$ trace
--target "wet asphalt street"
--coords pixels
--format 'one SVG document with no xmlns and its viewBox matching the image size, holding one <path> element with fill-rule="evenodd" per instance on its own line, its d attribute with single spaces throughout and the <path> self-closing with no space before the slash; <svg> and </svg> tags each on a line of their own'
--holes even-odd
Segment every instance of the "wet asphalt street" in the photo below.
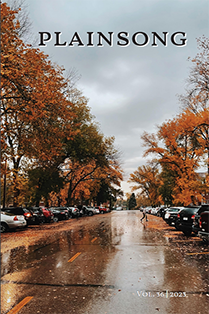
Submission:
<svg viewBox="0 0 209 314">
<path fill-rule="evenodd" d="M 161 218 L 149 215 L 149 222 L 140 223 L 142 213 L 138 211 L 114 211 L 107 214 L 87 217 L 38 226 L 31 226 L 26 230 L 11 232 L 2 235 L 1 258 L 2 285 L 1 290 L 1 314 L 22 314 L 75 314 L 150 314 L 154 313 L 173 314 L 208 314 L 209 302 L 209 284 L 208 271 L 209 249 L 198 237 L 187 237 L 166 224 Z"/>
</svg>

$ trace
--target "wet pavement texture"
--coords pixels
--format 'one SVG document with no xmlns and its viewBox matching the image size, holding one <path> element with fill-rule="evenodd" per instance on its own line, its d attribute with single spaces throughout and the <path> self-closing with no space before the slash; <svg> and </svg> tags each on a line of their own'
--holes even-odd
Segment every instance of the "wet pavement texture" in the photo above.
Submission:
<svg viewBox="0 0 209 314">
<path fill-rule="evenodd" d="M 31 226 L 26 230 L 11 232 L 2 235 L 1 256 L 1 314 L 22 314 L 67 314 L 71 313 L 82 314 L 128 314 L 149 313 L 177 314 L 188 313 L 203 314 L 208 313 L 209 299 L 209 288 L 208 267 L 209 251 L 208 246 L 195 236 L 189 237 L 169 226 L 159 217 L 148 215 L 149 221 L 141 224 L 140 220 L 142 213 L 138 211 L 114 211 L 107 214 L 87 217 L 38 226 Z"/>
</svg>

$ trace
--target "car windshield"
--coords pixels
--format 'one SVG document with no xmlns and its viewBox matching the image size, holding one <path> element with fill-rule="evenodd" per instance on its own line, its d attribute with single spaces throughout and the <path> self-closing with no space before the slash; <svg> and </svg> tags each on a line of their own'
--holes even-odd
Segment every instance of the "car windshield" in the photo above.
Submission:
<svg viewBox="0 0 209 314">
<path fill-rule="evenodd" d="M 178 208 L 171 208 L 167 211 L 172 212 L 177 212 L 181 210 Z"/>
<path fill-rule="evenodd" d="M 14 213 L 16 215 L 23 215 L 24 213 L 24 212 L 23 208 L 8 208 L 7 211 L 11 213 Z"/>
<path fill-rule="evenodd" d="M 195 214 L 198 210 L 198 208 L 185 208 L 180 212 L 183 214 Z"/>
</svg>

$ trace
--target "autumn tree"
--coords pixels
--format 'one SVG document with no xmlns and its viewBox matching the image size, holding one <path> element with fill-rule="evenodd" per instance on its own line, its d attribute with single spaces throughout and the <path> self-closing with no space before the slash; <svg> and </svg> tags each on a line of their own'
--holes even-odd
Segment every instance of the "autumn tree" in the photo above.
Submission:
<svg viewBox="0 0 209 314">
<path fill-rule="evenodd" d="M 71 103 L 66 97 L 64 92 L 68 88 L 63 75 L 63 69 L 52 64 L 48 59 L 48 57 L 38 50 L 24 44 L 18 35 L 19 23 L 15 19 L 16 11 L 12 11 L 5 3 L 1 3 L 1 40 L 2 46 L 1 57 L 2 61 L 1 74 L 1 105 L 2 127 L 2 138 L 3 158 L 8 160 L 12 164 L 13 176 L 13 183 L 16 188 L 14 192 L 14 204 L 18 203 L 18 196 L 20 192 L 17 186 L 18 175 L 23 168 L 22 163 L 29 161 L 35 163 L 40 163 L 47 165 L 55 162 L 62 154 L 64 138 L 71 139 L 73 134 L 72 127 L 74 116 L 71 109 Z"/>
<path fill-rule="evenodd" d="M 12 11 L 13 11 L 17 12 L 15 16 L 15 22 L 19 21 L 18 22 L 19 26 L 17 30 L 18 34 L 19 37 L 23 40 L 28 42 L 31 41 L 32 34 L 31 33 L 32 24 L 30 20 L 27 8 L 27 4 L 25 0 L 8 0 L 6 1 L 5 1 Z"/>
<path fill-rule="evenodd" d="M 141 194 L 140 192 L 136 194 L 136 198 L 137 206 L 140 207 L 146 207 L 151 205 L 149 200 L 145 194 Z"/>
<path fill-rule="evenodd" d="M 186 110 L 187 114 L 194 115 L 199 117 L 193 130 L 191 131 L 194 138 L 202 147 L 205 151 L 207 161 L 207 171 L 209 176 L 209 39 L 204 36 L 197 39 L 199 53 L 193 58 L 189 58 L 192 62 L 190 74 L 187 80 L 187 84 L 186 93 L 180 96 L 180 99 L 183 105 L 183 110 Z"/>
<path fill-rule="evenodd" d="M 71 157 L 71 158 L 66 159 L 62 166 L 62 171 L 65 181 L 67 187 L 68 185 L 68 190 L 67 203 L 71 204 L 76 194 L 81 189 L 85 191 L 84 187 L 91 191 L 93 190 L 92 197 L 96 195 L 94 194 L 99 191 L 102 180 L 106 180 L 106 183 L 111 183 L 119 186 L 122 179 L 122 172 L 119 164 L 115 156 L 115 150 L 113 144 L 114 138 L 105 138 L 101 137 L 98 133 L 93 134 L 88 139 L 90 141 L 87 141 L 87 137 L 85 142 L 84 151 L 86 151 L 87 155 L 84 154 L 83 160 L 77 160 Z M 100 140 L 96 137 L 99 135 Z M 93 145 L 91 150 L 91 145 Z M 90 145 L 88 148 L 88 144 Z"/>
<path fill-rule="evenodd" d="M 161 188 L 162 182 L 161 178 L 159 174 L 158 164 L 150 162 L 148 164 L 140 167 L 135 171 L 131 174 L 128 182 L 133 183 L 135 184 L 132 188 L 135 192 L 135 190 L 139 190 L 139 195 L 146 195 L 151 205 L 154 206 L 161 204 L 162 200 L 159 191 L 160 186 Z"/>
<path fill-rule="evenodd" d="M 56 166 L 54 167 L 37 167 L 28 171 L 28 185 L 30 192 L 31 190 L 30 197 L 28 203 L 36 204 L 36 206 L 39 206 L 39 202 L 41 201 L 42 197 L 45 201 L 46 206 L 48 206 L 49 195 L 52 191 L 55 192 L 59 193 L 60 189 L 64 188 L 63 187 L 63 179 L 64 178 L 60 177 L 59 171 Z"/>
<path fill-rule="evenodd" d="M 192 61 L 192 65 L 189 76 L 187 80 L 187 85 L 185 94 L 180 96 L 180 100 L 182 101 L 183 105 L 183 109 L 188 109 L 195 114 L 207 108 L 208 108 L 209 96 L 209 38 L 203 36 L 197 39 L 198 48 L 199 52 L 197 54 L 194 58 L 188 57 Z"/>
<path fill-rule="evenodd" d="M 87 100 L 75 86 L 76 74 L 71 71 L 66 78 L 63 69 L 49 61 L 48 56 L 39 50 L 25 44 L 20 36 L 24 33 L 24 17 L 21 23 L 17 20 L 21 15 L 19 9 L 15 10 L 10 9 L 6 3 L 1 3 L 1 39 L 2 47 L 1 56 L 2 60 L 1 75 L 1 99 L 2 135 L 1 139 L 3 162 L 7 159 L 13 178 L 14 206 L 20 202 L 21 187 L 19 183 L 21 178 L 28 174 L 29 187 L 33 184 L 32 194 L 38 202 L 41 196 L 46 199 L 51 192 L 60 193 L 61 183 L 56 186 L 55 181 L 60 182 L 64 180 L 68 191 L 67 196 L 68 203 L 84 189 L 86 196 L 93 191 L 99 190 L 99 180 L 104 179 L 117 185 L 122 177 L 121 170 L 117 163 L 116 154 L 113 143 L 114 138 L 105 138 L 94 121 L 87 104 Z M 16 0 L 12 3 L 16 6 Z M 27 26 L 27 15 L 25 18 Z"/>
<path fill-rule="evenodd" d="M 176 176 L 176 172 L 172 171 L 170 167 L 166 163 L 161 165 L 161 173 L 160 171 L 161 184 L 158 191 L 160 195 L 162 198 L 163 204 L 167 206 L 173 205 L 174 198 L 173 196 L 173 192 L 175 185 Z"/>
<path fill-rule="evenodd" d="M 150 134 L 146 132 L 142 135 L 143 145 L 146 147 L 144 156 L 153 155 L 161 167 L 160 173 L 157 174 L 159 184 L 158 188 L 153 188 L 157 193 L 150 197 L 149 193 L 150 183 L 150 178 L 153 172 L 145 166 L 139 167 L 130 177 L 129 181 L 137 183 L 143 193 L 146 193 L 150 199 L 155 198 L 158 193 L 165 204 L 185 205 L 198 203 L 205 199 L 208 194 L 209 170 L 209 39 L 204 37 L 198 39 L 198 48 L 200 51 L 192 61 L 193 65 L 187 82 L 186 94 L 180 97 L 183 106 L 180 114 L 159 126 L 156 134 Z M 204 182 L 199 179 L 198 170 L 203 161 L 206 161 L 208 171 Z M 153 177 L 152 182 L 156 182 Z M 133 188 L 137 189 L 137 185 Z"/>
<path fill-rule="evenodd" d="M 174 204 L 182 204 L 187 205 L 200 200 L 202 196 L 197 187 L 197 175 L 196 170 L 198 169 L 203 151 L 201 146 L 194 145 L 194 142 L 191 135 L 191 131 L 195 128 L 196 120 L 192 118 L 184 112 L 175 118 L 164 123 L 160 126 L 157 135 L 145 133 L 143 134 L 142 138 L 144 142 L 144 146 L 146 147 L 145 156 L 151 153 L 157 154 L 159 164 L 166 164 L 175 177 L 175 184 L 173 191 Z"/>
</svg>

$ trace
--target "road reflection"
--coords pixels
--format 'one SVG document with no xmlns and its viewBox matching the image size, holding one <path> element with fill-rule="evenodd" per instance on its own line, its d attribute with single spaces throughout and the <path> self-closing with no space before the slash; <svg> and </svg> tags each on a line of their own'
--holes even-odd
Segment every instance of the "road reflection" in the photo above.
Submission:
<svg viewBox="0 0 209 314">
<path fill-rule="evenodd" d="M 36 313 L 49 314 L 67 314 L 72 313 L 81 314 L 85 313 L 93 314 L 138 313 L 140 305 L 140 311 L 146 313 L 153 313 L 158 309 L 163 313 L 180 314 L 183 307 L 185 313 L 190 313 L 200 305 L 200 295 L 206 310 L 205 304 L 207 300 L 206 292 L 208 288 L 208 283 L 203 277 L 204 272 L 199 271 L 200 264 L 188 264 L 188 259 L 184 258 L 176 245 L 171 245 L 158 229 L 153 229 L 151 224 L 156 225 L 160 222 L 151 216 L 148 223 L 140 223 L 140 212 L 132 211 L 129 212 L 116 212 L 91 218 L 91 224 L 86 224 L 87 220 L 83 219 L 83 224 L 69 230 L 60 231 L 55 229 L 52 237 L 48 237 L 47 233 L 33 245 L 22 246 L 3 252 L 1 257 L 2 291 L 2 314 L 6 314 L 11 308 L 27 296 L 33 296 L 32 300 L 21 310 L 21 314 L 32 314 Z M 168 298 L 170 291 L 185 291 L 189 294 L 185 298 L 176 297 Z M 161 297 L 157 296 L 157 292 L 162 292 Z M 26 239 L 28 244 L 31 239 Z"/>
</svg>

